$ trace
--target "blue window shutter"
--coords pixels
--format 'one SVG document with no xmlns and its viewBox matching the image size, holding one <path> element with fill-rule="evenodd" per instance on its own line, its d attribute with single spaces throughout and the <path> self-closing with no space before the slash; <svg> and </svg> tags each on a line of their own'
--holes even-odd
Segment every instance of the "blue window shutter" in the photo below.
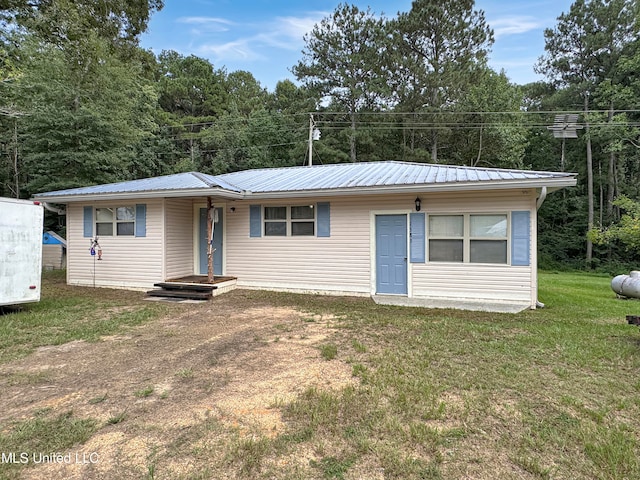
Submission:
<svg viewBox="0 0 640 480">
<path fill-rule="evenodd" d="M 135 235 L 137 237 L 146 237 L 146 204 L 136 204 L 136 212 Z"/>
<path fill-rule="evenodd" d="M 93 238 L 93 207 L 89 206 L 83 206 L 83 236 L 89 238 Z"/>
<path fill-rule="evenodd" d="M 425 218 L 425 213 L 410 213 L 410 261 L 413 263 L 425 263 L 425 233 L 426 229 Z"/>
<path fill-rule="evenodd" d="M 511 242 L 512 252 L 511 264 L 514 266 L 529 266 L 531 253 L 531 232 L 530 211 L 513 211 L 511 215 L 512 223 L 512 235 Z"/>
<path fill-rule="evenodd" d="M 261 237 L 262 229 L 262 224 L 261 205 L 250 205 L 250 237 Z"/>
<path fill-rule="evenodd" d="M 317 237 L 330 237 L 330 204 L 327 202 L 317 203 Z"/>
</svg>

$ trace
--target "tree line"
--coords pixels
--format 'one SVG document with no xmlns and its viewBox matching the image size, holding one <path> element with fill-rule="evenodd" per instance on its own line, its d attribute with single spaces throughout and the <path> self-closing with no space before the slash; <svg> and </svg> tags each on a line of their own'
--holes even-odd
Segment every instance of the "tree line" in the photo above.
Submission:
<svg viewBox="0 0 640 480">
<path fill-rule="evenodd" d="M 162 0 L 0 0 L 0 196 L 26 197 L 39 192 L 188 171 L 217 174 L 251 168 L 326 163 L 396 160 L 495 167 L 579 172 L 579 187 L 558 193 L 541 207 L 539 240 L 541 265 L 601 268 L 637 261 L 640 253 L 618 239 L 605 242 L 598 229 L 616 228 L 629 206 L 618 198 L 638 199 L 640 180 L 640 29 L 640 3 L 632 0 L 576 0 L 545 34 L 545 49 L 535 67 L 546 81 L 517 86 L 487 64 L 494 38 L 492 29 L 472 0 L 414 0 L 410 10 L 388 18 L 343 2 L 309 32 L 299 61 L 290 68 L 297 82 L 282 80 L 269 92 L 249 71 L 229 71 L 200 57 L 165 50 L 157 55 L 140 47 L 138 41 L 152 14 L 163 7 Z M 308 159 L 310 128 L 321 131 L 321 139 L 313 142 L 313 159 Z M 577 138 L 557 139 L 553 131 L 575 127 Z"/>
</svg>

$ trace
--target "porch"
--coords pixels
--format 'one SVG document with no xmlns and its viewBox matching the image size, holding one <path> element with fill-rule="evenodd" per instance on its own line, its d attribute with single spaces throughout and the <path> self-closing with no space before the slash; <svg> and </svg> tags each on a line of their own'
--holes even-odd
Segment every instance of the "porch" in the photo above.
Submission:
<svg viewBox="0 0 640 480">
<path fill-rule="evenodd" d="M 229 291 L 235 289 L 237 281 L 237 277 L 225 276 L 214 276 L 213 281 L 209 283 L 207 275 L 191 275 L 153 284 L 157 288 L 146 292 L 147 296 L 160 299 L 191 300 L 207 300 L 213 297 Z"/>
</svg>

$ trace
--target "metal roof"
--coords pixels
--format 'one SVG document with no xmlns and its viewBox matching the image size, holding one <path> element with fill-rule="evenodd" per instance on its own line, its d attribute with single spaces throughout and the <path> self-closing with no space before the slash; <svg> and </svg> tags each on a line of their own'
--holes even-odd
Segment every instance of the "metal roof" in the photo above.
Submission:
<svg viewBox="0 0 640 480">
<path fill-rule="evenodd" d="M 255 169 L 214 176 L 192 172 L 117 183 L 50 192 L 34 195 L 38 199 L 67 201 L 114 197 L 133 197 L 216 195 L 232 198 L 238 198 L 297 195 L 304 193 L 323 195 L 342 193 L 364 193 L 424 190 L 539 187 L 560 188 L 576 184 L 576 174 L 570 173 L 484 168 L 391 161 L 379 162 L 320 165 L 313 166 Z"/>
<path fill-rule="evenodd" d="M 309 167 L 296 167 L 274 168 L 241 171 L 222 175 L 216 177 L 252 193 L 296 192 L 326 190 L 337 190 L 374 187 L 426 186 L 428 185 L 543 180 L 562 178 L 574 178 L 575 174 L 552 172 L 484 168 L 391 161 L 379 162 L 321 165 Z"/>
<path fill-rule="evenodd" d="M 209 190 L 214 188 L 218 188 L 235 192 L 241 192 L 237 188 L 216 177 L 196 172 L 183 173 L 115 183 L 76 188 L 44 193 L 35 195 L 36 197 L 43 196 L 49 197 L 58 196 L 95 195 L 121 193 L 155 192 L 185 190 Z"/>
</svg>

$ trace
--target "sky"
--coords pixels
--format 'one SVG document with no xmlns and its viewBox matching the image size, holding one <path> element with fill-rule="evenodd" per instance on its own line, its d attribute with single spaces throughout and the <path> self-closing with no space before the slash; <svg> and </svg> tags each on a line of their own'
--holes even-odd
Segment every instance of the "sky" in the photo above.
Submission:
<svg viewBox="0 0 640 480">
<path fill-rule="evenodd" d="M 332 13 L 341 2 L 337 0 L 316 0 L 312 2 L 280 0 L 165 0 L 165 7 L 152 15 L 148 30 L 141 38 L 141 46 L 158 54 L 163 50 L 174 50 L 186 56 L 192 54 L 209 60 L 216 69 L 224 68 L 228 73 L 239 70 L 250 71 L 263 87 L 273 91 L 278 81 L 288 79 L 296 82 L 290 68 L 301 60 L 305 34 L 311 31 L 314 25 Z M 523 84 L 543 79 L 532 70 L 539 57 L 544 54 L 544 29 L 555 27 L 558 16 L 570 9 L 571 0 L 476 0 L 476 8 L 484 11 L 487 22 L 494 31 L 495 40 L 488 64 L 497 71 L 504 70 L 512 83 Z M 344 0 L 365 10 L 369 7 L 373 13 L 393 17 L 399 12 L 409 12 L 412 0 Z"/>
</svg>

